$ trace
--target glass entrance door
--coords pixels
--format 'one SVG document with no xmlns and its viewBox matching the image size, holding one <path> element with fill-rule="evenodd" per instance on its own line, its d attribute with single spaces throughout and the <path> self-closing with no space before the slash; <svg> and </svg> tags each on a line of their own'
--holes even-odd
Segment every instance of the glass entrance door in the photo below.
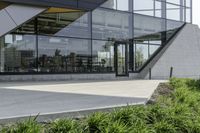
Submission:
<svg viewBox="0 0 200 133">
<path fill-rule="evenodd" d="M 120 42 L 116 42 L 115 45 L 115 64 L 116 76 L 128 76 L 128 63 L 127 58 L 128 52 L 127 47 L 128 49 L 127 44 L 127 43 Z"/>
</svg>

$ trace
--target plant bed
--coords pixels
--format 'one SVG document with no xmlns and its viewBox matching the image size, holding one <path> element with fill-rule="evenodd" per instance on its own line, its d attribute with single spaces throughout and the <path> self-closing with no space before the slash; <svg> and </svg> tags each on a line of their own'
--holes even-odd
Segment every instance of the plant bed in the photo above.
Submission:
<svg viewBox="0 0 200 133">
<path fill-rule="evenodd" d="M 129 106 L 120 109 L 116 109 L 111 112 L 94 113 L 83 119 L 76 120 L 74 119 L 61 119 L 54 121 L 50 123 L 37 123 L 35 119 L 30 119 L 24 122 L 4 126 L 0 129 L 1 133 L 200 133 L 200 80 L 182 79 L 172 78 L 169 83 L 160 84 L 158 88 L 155 92 L 147 105 L 133 106 Z"/>
</svg>

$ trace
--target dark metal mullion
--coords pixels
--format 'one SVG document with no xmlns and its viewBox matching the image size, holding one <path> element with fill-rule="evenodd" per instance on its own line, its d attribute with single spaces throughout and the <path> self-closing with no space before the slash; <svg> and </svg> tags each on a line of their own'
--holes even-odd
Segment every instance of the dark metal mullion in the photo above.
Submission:
<svg viewBox="0 0 200 133">
<path fill-rule="evenodd" d="M 136 41 L 134 41 L 135 51 L 135 63 L 134 61 L 135 67 L 134 65 L 135 69 L 134 67 L 135 71 L 137 71 L 136 68 L 137 70 L 136 66 L 137 68 L 136 64 L 137 60 L 136 55 L 137 45 Z"/>
<path fill-rule="evenodd" d="M 34 21 L 34 26 L 36 38 L 36 68 L 38 73 L 39 71 L 39 54 L 38 56 L 39 52 L 39 48 L 38 44 L 39 46 L 38 41 L 39 41 L 38 38 L 38 21 L 37 16 Z"/>
<path fill-rule="evenodd" d="M 156 9 L 156 1 L 154 0 L 153 3 L 154 1 L 153 5 L 154 3 L 153 8 L 153 12 L 154 16 L 153 14 L 154 18 L 156 15 L 156 11 L 155 13 Z"/>
<path fill-rule="evenodd" d="M 131 40 L 132 44 L 131 43 L 132 47 L 132 58 L 133 56 L 132 63 L 132 70 L 134 73 L 135 69 L 135 39 L 134 39 L 135 34 L 134 25 L 135 25 L 134 18 L 135 20 L 134 15 L 134 0 L 132 0 L 132 27 L 133 33 L 132 31 L 133 35 L 132 37 L 134 38 Z"/>
<path fill-rule="evenodd" d="M 186 5 L 186 0 L 184 0 L 184 22 L 186 22 L 186 16 L 187 18 L 186 13 L 187 8 Z"/>
<path fill-rule="evenodd" d="M 185 9 L 184 5 L 184 1 L 186 0 L 180 0 L 180 7 L 179 5 L 180 9 L 180 12 L 179 10 L 180 14 L 180 21 L 184 21 L 183 17 L 184 15 L 184 7 Z"/>
<path fill-rule="evenodd" d="M 192 20 L 190 20 L 192 24 L 193 22 L 193 2 L 194 1 L 190 0 L 190 9 L 189 7 L 190 11 L 190 19 Z"/>
<path fill-rule="evenodd" d="M 128 50 L 128 43 L 125 43 L 125 52 L 124 50 L 125 54 L 125 76 L 129 76 L 128 69 L 129 71 L 128 66 L 129 68 L 128 59 L 128 53 L 129 55 Z"/>
<path fill-rule="evenodd" d="M 148 60 L 150 57 L 150 42 L 149 44 L 150 41 L 148 39 Z"/>
<path fill-rule="evenodd" d="M 115 41 L 114 46 L 114 67 L 116 75 L 117 77 L 118 75 L 118 63 L 117 65 L 118 61 L 118 53 L 117 48 L 118 46 L 116 45 L 118 45 Z"/>
<path fill-rule="evenodd" d="M 128 50 L 129 54 L 129 66 L 132 72 L 133 70 L 134 72 L 134 53 L 133 49 L 134 51 L 133 46 L 133 39 L 129 40 L 129 52 Z M 129 20 L 130 25 L 129 23 L 129 25 L 131 28 L 131 38 L 134 38 L 134 18 L 133 9 L 134 11 L 133 7 L 134 9 L 134 4 L 133 0 L 129 0 L 129 11 L 133 12 L 131 13 L 131 18 Z"/>
<path fill-rule="evenodd" d="M 90 63 L 92 64 L 88 65 L 91 67 L 90 70 L 92 73 L 93 69 L 93 25 L 92 27 L 93 23 L 93 19 L 92 21 L 93 17 L 92 14 L 93 16 L 92 11 L 90 11 L 89 14 L 89 26 L 90 30 L 89 28 L 90 36 L 90 41 L 91 45 L 90 43 L 91 47 L 91 56 Z M 90 66 L 90 65 L 91 65 L 92 66 Z"/>
</svg>

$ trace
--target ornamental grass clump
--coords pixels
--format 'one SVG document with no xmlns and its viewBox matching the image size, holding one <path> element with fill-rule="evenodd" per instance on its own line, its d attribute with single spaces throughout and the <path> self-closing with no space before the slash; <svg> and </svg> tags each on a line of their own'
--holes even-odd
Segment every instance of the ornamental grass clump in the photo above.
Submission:
<svg viewBox="0 0 200 133">
<path fill-rule="evenodd" d="M 86 123 L 85 127 L 84 131 L 85 129 L 85 132 L 94 133 L 102 133 L 103 129 L 104 131 L 105 129 L 108 125 L 110 121 L 110 120 L 107 113 L 94 113 L 94 114 L 88 117 L 85 122 Z"/>
<path fill-rule="evenodd" d="M 61 120 L 57 120 L 53 122 L 49 125 L 49 127 L 46 132 L 51 133 L 78 133 L 80 130 L 78 123 L 74 120 L 66 119 L 59 119 Z"/>
<path fill-rule="evenodd" d="M 41 125 L 37 123 L 35 119 L 31 119 L 31 117 L 29 120 L 22 122 L 20 122 L 14 125 L 12 125 L 5 127 L 1 130 L 0 131 L 2 133 L 43 133 L 43 127 Z"/>
</svg>

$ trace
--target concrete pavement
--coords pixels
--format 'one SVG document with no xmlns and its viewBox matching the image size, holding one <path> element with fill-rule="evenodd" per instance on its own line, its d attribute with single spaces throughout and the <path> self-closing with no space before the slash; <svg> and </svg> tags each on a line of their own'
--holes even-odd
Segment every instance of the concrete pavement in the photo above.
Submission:
<svg viewBox="0 0 200 133">
<path fill-rule="evenodd" d="M 24 82 L 10 83 L 0 83 L 0 123 L 4 121 L 11 120 L 16 118 L 34 116 L 38 114 L 50 116 L 55 114 L 61 117 L 63 117 L 58 114 L 65 114 L 74 112 L 78 115 L 82 111 L 87 111 L 117 107 L 129 105 L 140 104 L 145 104 L 152 94 L 157 87 L 159 83 L 165 81 L 153 80 L 131 80 L 127 81 L 78 81 L 46 82 L 30 82 L 22 83 Z M 56 118 L 56 116 L 53 117 Z"/>
</svg>

